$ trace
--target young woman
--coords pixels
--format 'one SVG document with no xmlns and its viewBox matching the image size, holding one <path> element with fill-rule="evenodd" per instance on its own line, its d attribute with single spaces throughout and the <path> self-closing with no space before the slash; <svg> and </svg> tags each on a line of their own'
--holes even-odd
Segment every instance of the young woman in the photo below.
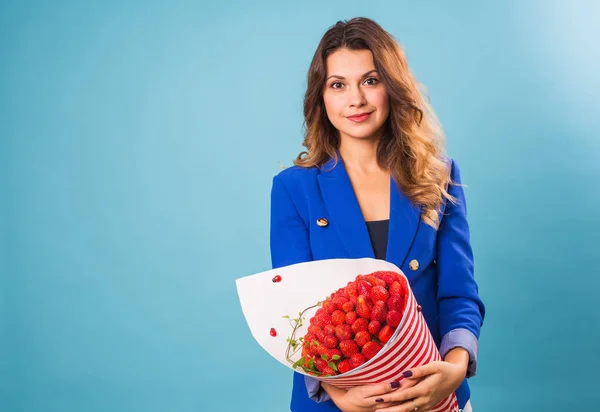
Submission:
<svg viewBox="0 0 600 412">
<path fill-rule="evenodd" d="M 443 133 L 430 106 L 419 91 L 418 84 L 410 71 L 403 51 L 393 37 L 372 20 L 356 18 L 346 22 L 339 22 L 325 33 L 318 46 L 310 67 L 304 105 L 306 129 L 304 144 L 307 150 L 299 155 L 294 166 L 283 171 L 274 178 L 271 197 L 271 252 L 273 268 L 312 260 L 371 257 L 391 261 L 405 273 L 443 359 L 405 372 L 402 383 L 385 383 L 361 386 L 345 391 L 294 372 L 291 411 L 381 411 L 396 412 L 428 410 L 455 391 L 461 410 L 470 411 L 470 392 L 467 379 L 475 374 L 479 335 L 485 313 L 474 276 L 473 259 L 463 191 L 457 164 L 445 155 Z"/>
</svg>

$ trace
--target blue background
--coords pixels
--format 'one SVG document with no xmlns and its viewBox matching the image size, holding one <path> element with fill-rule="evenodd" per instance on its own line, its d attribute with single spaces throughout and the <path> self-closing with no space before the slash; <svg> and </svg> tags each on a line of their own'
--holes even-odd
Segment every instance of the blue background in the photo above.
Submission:
<svg viewBox="0 0 600 412">
<path fill-rule="evenodd" d="M 321 35 L 340 18 L 371 16 L 401 41 L 415 75 L 425 84 L 448 137 L 448 152 L 459 161 L 466 189 L 478 283 L 489 312 L 482 332 L 478 375 L 471 380 L 475 411 L 590 410 L 598 394 L 600 315 L 599 237 L 600 117 L 600 7 L 597 2 L 519 1 L 410 2 L 368 1 L 242 2 L 147 1 L 143 2 L 3 1 L 0 7 L 0 253 L 0 411 L 287 411 L 292 374 L 260 348 L 250 334 L 237 301 L 234 279 L 270 268 L 268 229 L 271 178 L 301 150 L 303 96 L 306 72 Z"/>
</svg>

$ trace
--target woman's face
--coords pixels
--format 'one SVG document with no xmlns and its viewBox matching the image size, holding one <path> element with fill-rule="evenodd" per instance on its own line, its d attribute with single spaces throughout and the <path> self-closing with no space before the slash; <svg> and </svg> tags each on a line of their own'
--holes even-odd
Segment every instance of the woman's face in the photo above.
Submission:
<svg viewBox="0 0 600 412">
<path fill-rule="evenodd" d="M 384 124 L 389 114 L 389 100 L 386 88 L 380 80 L 380 76 L 375 69 L 372 52 L 368 50 L 355 50 L 340 49 L 329 55 L 326 61 L 327 75 L 323 97 L 327 115 L 332 124 L 340 133 L 340 139 L 379 139 Z"/>
</svg>

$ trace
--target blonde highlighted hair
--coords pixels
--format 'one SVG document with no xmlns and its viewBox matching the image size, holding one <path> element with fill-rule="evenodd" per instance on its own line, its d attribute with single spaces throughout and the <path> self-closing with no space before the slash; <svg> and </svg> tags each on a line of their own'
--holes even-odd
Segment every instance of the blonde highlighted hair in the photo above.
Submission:
<svg viewBox="0 0 600 412">
<path fill-rule="evenodd" d="M 449 166 L 445 152 L 445 137 L 434 111 L 419 89 L 420 85 L 410 71 L 404 51 L 391 35 L 371 19 L 355 18 L 348 21 L 340 21 L 328 30 L 321 40 L 315 53 L 308 72 L 308 82 L 304 100 L 304 119 L 305 133 L 303 146 L 307 149 L 299 154 L 293 164 L 303 167 L 321 167 L 332 158 L 338 160 L 339 134 L 327 117 L 323 99 L 323 91 L 327 77 L 326 58 L 338 49 L 359 50 L 371 50 L 374 62 L 389 95 L 390 112 L 385 124 L 385 129 L 377 150 L 377 161 L 383 169 L 388 170 L 401 191 L 412 203 L 421 207 L 423 220 L 434 228 L 438 226 L 437 216 L 445 199 L 456 201 L 446 190 L 451 183 Z"/>
</svg>

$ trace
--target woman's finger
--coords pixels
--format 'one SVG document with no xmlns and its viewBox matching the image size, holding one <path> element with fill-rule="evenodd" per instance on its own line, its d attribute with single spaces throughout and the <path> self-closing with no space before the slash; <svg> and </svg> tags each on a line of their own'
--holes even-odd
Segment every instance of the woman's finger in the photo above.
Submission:
<svg viewBox="0 0 600 412">
<path fill-rule="evenodd" d="M 400 387 L 400 382 L 388 382 L 375 384 L 365 385 L 361 387 L 361 395 L 366 398 L 380 397 L 381 396 L 389 393 L 394 391 Z"/>
<path fill-rule="evenodd" d="M 393 405 L 375 409 L 379 412 L 403 412 L 420 411 L 424 412 L 429 410 L 429 407 L 427 399 L 423 397 L 419 397 L 400 403 L 395 403 Z"/>
<path fill-rule="evenodd" d="M 437 372 L 439 369 L 439 363 L 434 361 L 424 365 L 413 368 L 409 370 L 403 372 L 403 377 L 409 379 L 419 379 Z"/>
</svg>

